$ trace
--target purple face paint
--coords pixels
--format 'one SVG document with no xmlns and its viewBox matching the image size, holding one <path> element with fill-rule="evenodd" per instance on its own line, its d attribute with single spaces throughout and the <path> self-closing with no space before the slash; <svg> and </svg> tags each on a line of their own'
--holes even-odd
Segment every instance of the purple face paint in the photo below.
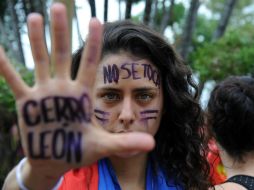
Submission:
<svg viewBox="0 0 254 190">
<path fill-rule="evenodd" d="M 129 68 L 128 68 L 130 64 L 131 63 L 125 63 L 123 64 L 122 64 L 120 68 L 122 68 L 120 69 L 126 71 L 126 73 L 125 71 L 126 75 L 124 73 L 125 76 L 120 79 L 126 79 L 130 78 L 132 74 Z"/>
<path fill-rule="evenodd" d="M 157 114 L 160 112 L 157 110 L 145 110 L 140 112 L 141 116 L 140 122 L 141 121 L 146 127 L 147 129 L 148 127 L 148 121 L 152 119 L 156 120 L 157 118 Z"/>
<path fill-rule="evenodd" d="M 151 65 L 147 64 L 142 64 L 142 65 L 144 68 L 144 72 L 143 74 L 144 78 L 148 78 L 150 82 L 151 79 L 155 85 L 155 86 L 160 87 L 160 77 L 157 71 L 155 70 L 157 69 L 153 69 Z"/>
<path fill-rule="evenodd" d="M 147 114 L 158 113 L 160 111 L 156 110 L 143 110 L 145 111 L 141 111 L 140 114 Z"/>
<path fill-rule="evenodd" d="M 97 109 L 94 109 L 95 117 L 96 119 L 100 121 L 102 125 L 104 125 L 110 120 L 108 118 L 110 114 L 111 113 L 107 112 Z"/>
<path fill-rule="evenodd" d="M 141 79 L 141 77 L 139 77 L 137 73 L 139 72 L 136 70 L 136 66 L 140 65 L 136 63 L 132 63 L 132 75 L 134 80 Z"/>
<path fill-rule="evenodd" d="M 158 118 L 156 117 L 145 117 L 140 119 L 143 121 L 147 121 L 151 119 L 155 119 L 154 120 Z"/>
<path fill-rule="evenodd" d="M 112 65 L 103 66 L 104 83 L 104 84 L 108 83 L 112 83 L 113 82 L 118 83 L 119 77 L 119 71 L 118 67 L 114 64 L 111 66 Z"/>
<path fill-rule="evenodd" d="M 115 82 L 117 84 L 119 80 L 119 76 L 121 72 L 123 73 L 121 79 L 127 79 L 131 78 L 134 80 L 143 79 L 141 78 L 146 78 L 150 81 L 151 81 L 156 85 L 154 86 L 160 87 L 160 77 L 156 69 L 155 69 L 149 64 L 142 64 L 144 72 L 143 71 L 143 76 L 140 76 L 138 70 L 138 66 L 142 66 L 139 64 L 134 62 L 132 63 L 124 63 L 119 67 L 115 64 L 103 66 L 103 72 L 104 80 L 104 84 L 111 83 Z"/>
</svg>

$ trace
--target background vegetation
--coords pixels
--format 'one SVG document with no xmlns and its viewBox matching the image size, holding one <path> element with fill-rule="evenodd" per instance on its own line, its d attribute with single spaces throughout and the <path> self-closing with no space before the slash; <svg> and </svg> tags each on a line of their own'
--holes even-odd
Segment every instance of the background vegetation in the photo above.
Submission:
<svg viewBox="0 0 254 190">
<path fill-rule="evenodd" d="M 145 23 L 167 37 L 184 59 L 193 69 L 198 79 L 201 93 L 205 85 L 212 81 L 216 82 L 230 75 L 254 75 L 254 19 L 254 0 L 166 0 L 100 0 L 104 5 L 104 21 L 108 21 L 109 2 L 115 1 L 119 8 L 119 19 L 130 19 Z M 0 44 L 4 47 L 16 69 L 19 71 L 27 83 L 32 84 L 33 80 L 32 71 L 26 68 L 26 64 L 24 56 L 22 37 L 26 32 L 24 29 L 26 19 L 29 13 L 34 12 L 40 12 L 45 18 L 45 26 L 49 26 L 48 17 L 48 9 L 53 0 L 0 0 Z M 7 173 L 17 162 L 23 155 L 19 140 L 15 108 L 15 103 L 12 95 L 4 80 L 0 77 L 0 159 L 1 163 L 0 170 L 0 186 L 2 186 L 3 181 Z M 74 6 L 74 1 L 68 0 L 61 0 L 67 2 L 69 11 L 74 14 L 74 18 L 78 22 L 76 11 L 78 7 Z M 83 0 L 89 2 L 89 8 L 92 16 L 97 16 L 95 0 Z M 133 14 L 133 8 L 138 5 L 142 5 L 143 9 L 137 14 Z"/>
</svg>

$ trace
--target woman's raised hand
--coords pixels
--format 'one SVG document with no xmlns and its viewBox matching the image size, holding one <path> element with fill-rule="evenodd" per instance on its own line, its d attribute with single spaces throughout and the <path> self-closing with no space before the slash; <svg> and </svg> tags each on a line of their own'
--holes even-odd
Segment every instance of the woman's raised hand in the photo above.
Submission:
<svg viewBox="0 0 254 190">
<path fill-rule="evenodd" d="M 32 87 L 27 86 L 11 65 L 6 57 L 2 48 L 0 50 L 0 73 L 5 78 L 11 89 L 16 99 L 19 126 L 21 134 L 22 144 L 24 150 L 31 168 L 39 169 L 47 175 L 51 174 L 56 176 L 61 175 L 70 168 L 74 168 L 90 164 L 103 157 L 116 153 L 138 151 L 148 151 L 152 149 L 154 145 L 154 141 L 152 137 L 147 134 L 140 133 L 122 134 L 109 134 L 95 125 L 92 121 L 92 100 L 91 96 L 95 79 L 97 67 L 100 58 L 102 34 L 102 26 L 97 19 L 91 19 L 89 26 L 89 34 L 81 60 L 79 72 L 75 80 L 70 79 L 71 53 L 66 10 L 63 4 L 55 3 L 51 8 L 51 29 L 52 33 L 51 56 L 48 55 L 47 49 L 44 36 L 43 19 L 39 14 L 34 13 L 28 16 L 28 21 L 29 37 L 33 56 L 35 64 L 35 85 Z"/>
</svg>

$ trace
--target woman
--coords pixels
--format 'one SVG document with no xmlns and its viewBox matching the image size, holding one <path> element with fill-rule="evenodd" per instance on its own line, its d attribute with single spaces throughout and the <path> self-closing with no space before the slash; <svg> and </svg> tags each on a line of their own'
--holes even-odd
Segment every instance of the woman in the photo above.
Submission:
<svg viewBox="0 0 254 190">
<path fill-rule="evenodd" d="M 227 178 L 225 182 L 215 187 L 219 190 L 221 189 L 228 190 L 234 189 L 243 190 L 247 189 L 252 190 L 254 189 L 254 170 L 253 163 L 254 159 L 253 155 L 254 149 L 253 133 L 254 113 L 254 79 L 247 76 L 236 76 L 232 77 L 229 77 L 218 84 L 216 86 L 212 92 L 208 105 L 208 126 L 213 137 L 217 143 L 221 159 L 227 175 Z"/>
<path fill-rule="evenodd" d="M 121 21 L 105 24 L 102 39 L 102 47 L 101 54 L 99 58 L 99 35 L 93 36 L 99 30 L 92 30 L 86 44 L 85 54 L 81 48 L 75 55 L 73 61 L 72 73 L 73 81 L 77 81 L 83 85 L 63 92 L 61 88 L 68 88 L 66 84 L 62 83 L 60 90 L 56 92 L 57 96 L 51 95 L 39 100 L 42 112 L 41 117 L 33 113 L 32 108 L 37 109 L 37 101 L 27 101 L 23 107 L 23 116 L 26 125 L 41 125 L 40 120 L 59 127 L 52 135 L 52 144 L 41 143 L 39 154 L 31 154 L 32 135 L 28 136 L 28 152 L 31 159 L 30 163 L 26 161 L 26 167 L 37 168 L 31 162 L 37 158 L 45 160 L 52 159 L 54 163 L 62 165 L 49 165 L 58 172 L 50 177 L 56 179 L 68 169 L 79 167 L 66 173 L 60 182 L 60 189 L 157 189 L 208 189 L 209 185 L 208 181 L 209 169 L 205 155 L 205 146 L 203 142 L 203 114 L 196 99 L 197 87 L 192 81 L 190 69 L 182 62 L 173 49 L 162 37 L 145 26 L 132 23 L 128 21 Z M 149 153 L 139 151 L 152 149 L 151 141 L 149 147 L 140 146 L 134 150 L 135 145 L 121 151 L 117 150 L 109 152 L 106 148 L 102 149 L 99 156 L 95 154 L 88 154 L 96 145 L 87 146 L 82 150 L 83 140 L 79 137 L 88 130 L 95 130 L 95 128 L 102 128 L 115 136 L 124 134 L 133 135 L 139 131 L 154 136 L 156 145 L 153 151 Z M 28 172 L 29 178 L 25 178 L 25 183 L 36 186 L 30 172 Z M 100 159 L 103 155 L 107 157 L 88 167 L 81 166 L 92 164 L 92 160 Z M 91 126 L 83 127 L 82 133 L 74 127 L 78 124 Z M 62 73 L 60 63 L 56 69 L 56 74 Z M 38 135 L 42 140 L 47 138 L 45 132 Z M 51 145 L 52 151 L 48 153 L 44 147 Z M 100 62 L 96 73 L 94 62 Z M 102 141 L 103 137 L 96 135 L 96 141 Z M 88 82 L 90 77 L 95 77 L 95 82 Z M 87 135 L 85 140 L 90 139 L 95 136 Z M 59 62 L 66 61 L 62 56 Z M 83 155 L 80 150 L 89 152 Z M 59 50 L 65 46 L 58 45 Z M 59 96 L 59 91 L 62 96 L 64 93 L 66 97 Z M 67 135 L 59 136 L 67 131 Z M 75 98 L 72 96 L 75 90 Z M 127 136 L 123 136 L 123 142 Z M 52 186 L 53 182 L 48 185 Z"/>
</svg>

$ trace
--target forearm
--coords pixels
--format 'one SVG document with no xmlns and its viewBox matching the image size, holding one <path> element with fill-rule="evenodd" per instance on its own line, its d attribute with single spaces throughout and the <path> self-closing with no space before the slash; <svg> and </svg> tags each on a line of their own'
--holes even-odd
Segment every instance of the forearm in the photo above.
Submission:
<svg viewBox="0 0 254 190">
<path fill-rule="evenodd" d="M 20 169 L 19 170 L 17 165 L 8 175 L 4 183 L 3 190 L 19 190 L 21 185 L 19 185 L 17 177 L 17 173 L 21 174 L 20 175 L 20 179 L 23 184 L 26 188 L 27 189 L 32 190 L 36 189 L 37 190 L 47 190 L 47 189 L 51 190 L 58 182 L 61 177 L 61 175 L 56 171 L 50 171 L 50 169 L 46 167 L 42 167 L 40 166 L 36 167 L 32 167 L 30 163 L 26 160 Z"/>
<path fill-rule="evenodd" d="M 19 188 L 18 184 L 16 180 L 15 172 L 16 166 L 15 168 L 11 170 L 11 173 L 10 171 L 4 182 L 3 189 L 4 190 L 19 190 Z"/>
</svg>

